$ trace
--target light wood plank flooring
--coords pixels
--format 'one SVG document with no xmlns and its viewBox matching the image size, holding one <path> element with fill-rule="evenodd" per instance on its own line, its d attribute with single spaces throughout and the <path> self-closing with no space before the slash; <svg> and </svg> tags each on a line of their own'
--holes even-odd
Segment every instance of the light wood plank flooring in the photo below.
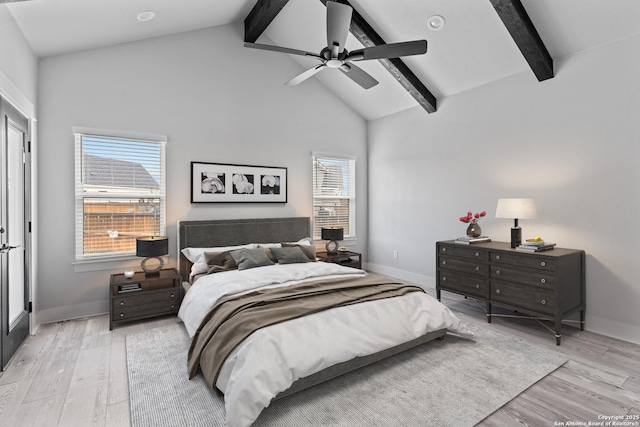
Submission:
<svg viewBox="0 0 640 427">
<path fill-rule="evenodd" d="M 110 332 L 107 315 L 43 325 L 36 334 L 25 341 L 0 377 L 0 426 L 130 426 L 125 340 L 128 333 L 178 322 L 176 317 L 168 317 L 118 326 Z M 563 422 L 598 422 L 600 416 L 640 416 L 640 346 L 571 327 L 565 328 L 561 346 L 556 346 L 554 336 L 536 321 L 510 318 L 497 318 L 487 325 L 482 304 L 444 291 L 442 301 L 466 321 L 481 324 L 485 327 L 516 336 L 567 355 L 569 362 L 533 386 L 478 425 L 485 427 L 533 426 L 556 426 Z M 513 312 L 502 311 L 506 316 Z"/>
</svg>

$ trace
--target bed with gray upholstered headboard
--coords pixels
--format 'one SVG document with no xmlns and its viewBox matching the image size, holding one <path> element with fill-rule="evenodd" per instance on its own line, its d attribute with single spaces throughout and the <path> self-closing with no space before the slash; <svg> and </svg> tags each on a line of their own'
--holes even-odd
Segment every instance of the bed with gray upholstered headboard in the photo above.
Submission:
<svg viewBox="0 0 640 427">
<path fill-rule="evenodd" d="M 218 220 L 204 220 L 182 221 L 178 222 L 178 241 L 179 271 L 183 281 L 188 281 L 191 267 L 191 263 L 181 251 L 185 248 L 192 247 L 221 247 L 239 245 L 251 243 L 267 243 L 287 241 L 297 241 L 303 238 L 311 236 L 310 221 L 309 217 L 291 217 L 287 218 L 230 219 Z"/>
<path fill-rule="evenodd" d="M 207 274 L 196 281 L 184 298 L 179 314 L 193 340 L 191 348 L 197 348 L 203 335 L 198 328 L 210 328 L 200 307 L 194 321 L 188 320 L 192 307 L 205 306 L 209 313 L 219 310 L 220 301 L 236 299 L 272 291 L 293 292 L 286 295 L 285 310 L 295 311 L 309 304 L 299 302 L 308 295 L 290 287 L 323 285 L 346 281 L 355 286 L 352 281 L 375 281 L 374 286 L 396 286 L 403 289 L 413 288 L 408 293 L 381 300 L 362 302 L 354 299 L 341 306 L 307 313 L 297 318 L 259 327 L 236 346 L 232 353 L 217 360 L 226 360 L 221 372 L 234 372 L 226 378 L 235 378 L 231 392 L 228 384 L 206 374 L 209 385 L 225 393 L 227 422 L 233 424 L 228 418 L 255 419 L 271 399 L 283 397 L 442 336 L 449 330 L 460 330 L 460 321 L 445 307 L 418 287 L 400 283 L 355 269 L 335 264 L 316 262 L 312 255 L 307 261 L 292 265 L 279 259 L 275 265 L 244 270 L 238 266 L 235 270 Z M 311 235 L 310 220 L 306 217 L 274 218 L 184 221 L 178 222 L 178 246 L 180 275 L 187 286 L 192 265 L 182 252 L 185 248 L 211 248 L 264 243 L 297 242 Z M 247 323 L 272 318 L 274 311 L 253 312 L 237 324 L 242 330 Z M 200 368 L 204 372 L 203 358 L 194 365 L 190 349 L 190 374 L 195 376 Z M 228 340 L 215 337 L 217 332 L 207 338 L 214 346 L 225 346 Z M 255 284 L 265 277 L 278 277 L 276 282 Z M 238 283 L 248 283 L 251 287 L 238 292 Z M 279 252 L 257 245 L 251 250 Z M 212 296 L 203 290 L 216 295 L 212 305 L 204 304 Z M 291 276 L 280 276 L 278 270 L 295 273 Z M 263 309 L 270 301 L 259 299 L 259 304 Z M 229 256 L 238 256 L 237 250 L 226 250 Z M 234 286 L 232 296 L 225 290 L 227 286 Z M 377 350 L 362 350 L 363 343 Z M 224 328 L 235 331 L 236 327 L 227 323 Z M 310 271 L 315 275 L 302 277 Z M 264 336 L 269 344 L 264 346 Z M 379 295 L 377 287 L 373 294 Z"/>
</svg>

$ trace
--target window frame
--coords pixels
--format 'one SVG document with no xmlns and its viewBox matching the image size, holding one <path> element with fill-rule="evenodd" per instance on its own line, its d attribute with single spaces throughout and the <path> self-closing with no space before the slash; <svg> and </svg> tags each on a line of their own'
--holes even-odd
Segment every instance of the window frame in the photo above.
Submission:
<svg viewBox="0 0 640 427">
<path fill-rule="evenodd" d="M 88 263 L 135 258 L 135 251 L 116 251 L 92 255 L 87 255 L 84 250 L 84 203 L 85 199 L 125 200 L 136 199 L 159 199 L 159 222 L 158 233 L 162 236 L 166 235 L 166 150 L 167 136 L 159 135 L 78 127 L 73 127 L 75 154 L 74 164 L 75 168 L 74 216 L 75 226 L 75 263 Z M 155 144 L 159 149 L 157 161 L 159 166 L 159 179 L 157 192 L 152 193 L 138 192 L 87 192 L 83 180 L 83 137 L 93 137 L 141 143 Z"/>
<path fill-rule="evenodd" d="M 322 240 L 320 234 L 320 227 L 317 226 L 319 221 L 316 212 L 317 201 L 334 199 L 345 200 L 349 200 L 348 210 L 349 208 L 348 228 L 345 228 L 344 241 L 348 240 L 352 241 L 357 239 L 356 216 L 356 204 L 357 200 L 356 181 L 356 157 L 348 155 L 319 152 L 312 152 L 312 239 L 316 241 Z M 331 162 L 344 162 L 347 169 L 347 195 L 318 195 L 316 161 L 325 160 Z M 322 226 L 341 226 L 340 220 L 334 223 L 327 222 L 325 217 Z"/>
</svg>

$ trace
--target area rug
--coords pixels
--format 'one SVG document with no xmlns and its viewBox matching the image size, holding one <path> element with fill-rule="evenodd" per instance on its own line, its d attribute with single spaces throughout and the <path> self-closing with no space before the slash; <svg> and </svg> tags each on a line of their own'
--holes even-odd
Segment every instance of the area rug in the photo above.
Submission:
<svg viewBox="0 0 640 427">
<path fill-rule="evenodd" d="M 522 340 L 471 324 L 475 337 L 469 339 L 450 334 L 442 341 L 436 340 L 369 366 L 274 402 L 262 412 L 254 426 L 381 426 L 473 426 L 568 360 L 557 353 L 528 343 Z M 187 377 L 186 356 L 190 341 L 182 324 L 176 324 L 126 335 L 126 341 L 132 427 L 154 426 L 224 426 L 225 414 L 223 399 L 207 386 L 201 374 L 189 382 Z"/>
</svg>

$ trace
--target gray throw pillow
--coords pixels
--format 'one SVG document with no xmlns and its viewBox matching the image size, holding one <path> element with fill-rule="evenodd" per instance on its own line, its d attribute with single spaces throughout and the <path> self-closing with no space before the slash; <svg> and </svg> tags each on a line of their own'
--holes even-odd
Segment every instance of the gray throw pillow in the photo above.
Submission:
<svg viewBox="0 0 640 427">
<path fill-rule="evenodd" d="M 237 265 L 239 270 L 248 269 L 263 266 L 273 265 L 274 264 L 268 257 L 264 248 L 256 248 L 254 249 L 243 249 L 230 252 Z"/>
<path fill-rule="evenodd" d="M 303 263 L 309 262 L 309 258 L 304 253 L 298 245 L 294 247 L 270 248 L 271 252 L 275 255 L 278 260 L 278 264 Z"/>
<path fill-rule="evenodd" d="M 234 270 L 238 268 L 237 264 L 228 250 L 223 252 L 204 252 L 205 261 L 208 267 L 207 273 L 209 274 L 226 271 Z"/>
<path fill-rule="evenodd" d="M 301 249 L 304 254 L 308 257 L 309 261 L 315 262 L 316 260 L 316 253 L 315 246 L 311 245 L 303 245 L 296 243 L 292 243 L 282 242 L 281 245 L 283 248 L 286 247 L 297 247 Z"/>
</svg>

